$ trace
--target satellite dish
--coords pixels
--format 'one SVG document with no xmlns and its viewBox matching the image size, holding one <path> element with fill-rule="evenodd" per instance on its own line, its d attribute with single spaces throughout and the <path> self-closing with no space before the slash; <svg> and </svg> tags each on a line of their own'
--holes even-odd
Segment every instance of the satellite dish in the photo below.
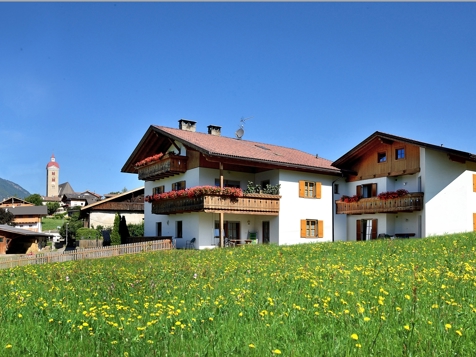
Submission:
<svg viewBox="0 0 476 357">
<path fill-rule="evenodd" d="M 241 139 L 244 134 L 244 130 L 243 128 L 239 128 L 235 133 L 235 134 L 237 138 L 237 139 Z"/>
<path fill-rule="evenodd" d="M 241 139 L 243 137 L 244 133 L 244 122 L 247 120 L 251 119 L 253 117 L 244 118 L 242 117 L 240 121 L 241 122 L 240 127 L 235 133 L 237 139 Z"/>
</svg>

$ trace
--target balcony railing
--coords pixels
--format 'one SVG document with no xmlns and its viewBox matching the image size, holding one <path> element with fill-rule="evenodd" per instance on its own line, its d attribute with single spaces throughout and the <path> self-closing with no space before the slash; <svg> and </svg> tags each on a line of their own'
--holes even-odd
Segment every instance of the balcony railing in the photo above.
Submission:
<svg viewBox="0 0 476 357">
<path fill-rule="evenodd" d="M 152 163 L 146 166 L 138 168 L 138 180 L 151 181 L 187 172 L 187 157 L 185 156 L 166 155 L 160 160 Z"/>
<path fill-rule="evenodd" d="M 205 195 L 191 198 L 185 197 L 174 199 L 160 200 L 152 203 L 152 213 L 157 214 L 168 214 L 192 212 L 206 212 L 221 213 L 219 212 L 238 214 L 267 215 L 279 216 L 279 207 L 280 195 L 256 194 L 248 194 L 242 197 L 233 197 L 217 195 Z"/>
<path fill-rule="evenodd" d="M 382 200 L 377 197 L 367 198 L 363 198 L 356 202 L 348 203 L 336 201 L 336 214 L 353 214 L 376 213 L 387 213 L 406 212 L 421 211 L 423 208 L 423 193 L 419 192 L 417 193 L 411 193 L 404 196 L 392 199 Z"/>
</svg>

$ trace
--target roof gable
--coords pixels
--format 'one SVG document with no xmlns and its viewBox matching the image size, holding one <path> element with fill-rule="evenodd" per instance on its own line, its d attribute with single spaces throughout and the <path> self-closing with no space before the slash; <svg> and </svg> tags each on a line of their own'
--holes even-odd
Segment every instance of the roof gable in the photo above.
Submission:
<svg viewBox="0 0 476 357">
<path fill-rule="evenodd" d="M 390 144 L 396 142 L 412 145 L 433 150 L 445 152 L 452 159 L 456 161 L 471 161 L 476 162 L 476 155 L 466 152 L 427 143 L 394 135 L 376 131 L 341 157 L 332 163 L 332 165 L 341 169 L 345 169 L 353 162 L 354 162 L 366 152 L 370 151 L 380 143 L 385 143 Z"/>
<path fill-rule="evenodd" d="M 332 161 L 295 149 L 281 146 L 226 137 L 153 125 L 148 130 L 131 155 L 121 171 L 134 173 L 138 172 L 134 167 L 135 163 L 147 157 L 168 149 L 176 141 L 181 143 L 186 147 L 197 151 L 206 157 L 218 160 L 232 160 L 236 163 L 247 166 L 273 165 L 275 168 L 304 170 L 337 175 L 341 172 L 332 165 Z"/>
</svg>

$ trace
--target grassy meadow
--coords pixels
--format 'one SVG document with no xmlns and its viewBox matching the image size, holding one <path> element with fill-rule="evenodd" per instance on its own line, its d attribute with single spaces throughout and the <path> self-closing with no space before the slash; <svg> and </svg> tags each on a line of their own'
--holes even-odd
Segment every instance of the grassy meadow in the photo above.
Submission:
<svg viewBox="0 0 476 357">
<path fill-rule="evenodd" d="M 294 246 L 254 245 L 205 251 L 179 250 L 139 254 L 106 259 L 21 267 L 0 271 L 0 328 L 0 355 L 8 356 L 314 356 L 475 356 L 476 345 L 476 234 L 469 233 L 435 238 L 311 244 Z"/>
</svg>

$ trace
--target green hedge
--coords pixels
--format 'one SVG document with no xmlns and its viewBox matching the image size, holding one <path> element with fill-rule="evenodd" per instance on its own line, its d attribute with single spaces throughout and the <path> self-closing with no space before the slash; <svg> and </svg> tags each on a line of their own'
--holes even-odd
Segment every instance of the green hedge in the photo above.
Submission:
<svg viewBox="0 0 476 357">
<path fill-rule="evenodd" d="M 79 228 L 76 232 L 76 239 L 94 239 L 99 238 L 99 233 L 97 230 L 88 228 Z"/>
</svg>

